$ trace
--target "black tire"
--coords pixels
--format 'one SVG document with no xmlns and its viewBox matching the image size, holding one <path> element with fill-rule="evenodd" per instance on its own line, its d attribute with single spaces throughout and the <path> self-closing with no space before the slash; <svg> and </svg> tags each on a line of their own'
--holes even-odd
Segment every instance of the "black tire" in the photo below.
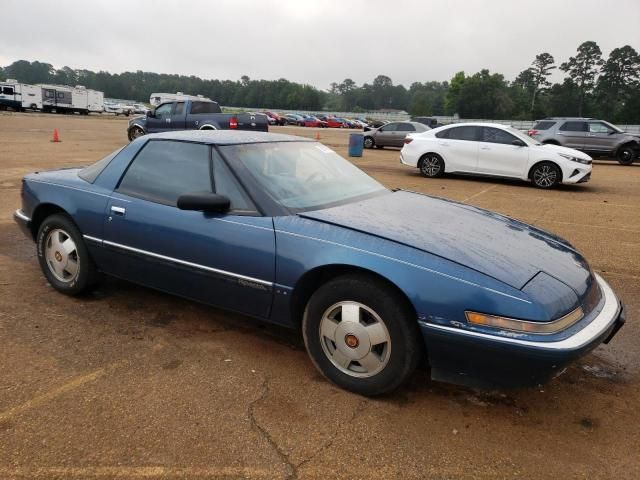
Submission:
<svg viewBox="0 0 640 480">
<path fill-rule="evenodd" d="M 416 321 L 406 300 L 397 292 L 383 281 L 372 276 L 361 274 L 348 274 L 334 279 L 319 288 L 311 297 L 305 310 L 302 327 L 305 344 L 309 355 L 316 368 L 328 379 L 340 387 L 358 394 L 369 396 L 381 395 L 393 391 L 409 378 L 422 358 L 423 350 L 421 335 Z M 333 322 L 335 341 L 321 335 L 320 328 L 325 325 L 329 316 L 339 309 L 340 323 Z M 367 327 L 381 323 L 385 328 L 376 327 L 384 333 L 385 342 L 372 346 Z M 357 311 L 358 320 L 351 323 L 342 319 L 342 304 L 348 304 Z M 365 359 L 373 360 L 374 369 L 367 371 Z M 333 363 L 340 357 L 345 363 L 341 369 Z M 341 353 L 347 351 L 347 355 Z"/>
<path fill-rule="evenodd" d="M 616 156 L 618 163 L 625 166 L 630 165 L 634 162 L 635 152 L 631 146 L 622 146 L 617 152 Z"/>
<path fill-rule="evenodd" d="M 73 296 L 88 292 L 100 282 L 102 276 L 91 259 L 80 232 L 68 216 L 61 214 L 55 214 L 46 218 L 39 228 L 36 240 L 39 264 L 48 282 L 59 292 Z M 59 258 L 64 259 L 63 254 L 68 257 L 65 268 L 69 268 L 69 260 L 75 260 L 77 267 L 75 275 L 66 271 L 70 278 L 65 279 L 64 271 L 61 279 L 55 272 L 55 268 L 51 265 Z M 60 241 L 62 237 L 66 243 L 66 239 L 72 239 L 74 251 L 67 255 L 63 248 L 57 249 L 52 247 L 55 240 Z M 56 251 L 49 259 L 47 252 Z"/>
<path fill-rule="evenodd" d="M 427 153 L 421 157 L 418 163 L 418 167 L 422 175 L 428 178 L 435 178 L 440 177 L 444 174 L 445 170 L 445 166 L 444 161 L 440 155 L 433 153 Z"/>
<path fill-rule="evenodd" d="M 364 143 L 363 141 L 364 148 L 371 149 L 375 147 L 375 140 L 370 136 L 365 136 L 364 139 Z"/>
<path fill-rule="evenodd" d="M 140 127 L 138 126 L 134 126 L 128 131 L 128 135 L 129 141 L 133 141 L 141 136 L 145 135 L 145 134 L 144 130 Z"/>
<path fill-rule="evenodd" d="M 562 175 L 561 171 L 557 165 L 551 162 L 541 162 L 533 167 L 530 173 L 530 179 L 537 188 L 548 189 L 556 187 L 562 181 Z"/>
</svg>

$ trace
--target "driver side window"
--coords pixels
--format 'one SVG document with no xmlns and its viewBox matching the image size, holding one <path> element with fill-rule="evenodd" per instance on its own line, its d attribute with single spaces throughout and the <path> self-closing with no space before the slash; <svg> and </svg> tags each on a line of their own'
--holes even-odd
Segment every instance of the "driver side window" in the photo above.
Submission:
<svg viewBox="0 0 640 480">
<path fill-rule="evenodd" d="M 385 132 L 390 132 L 395 131 L 397 130 L 398 124 L 396 123 L 392 123 L 384 126 L 380 129 L 380 131 Z"/>
<path fill-rule="evenodd" d="M 595 122 L 593 123 L 589 123 L 589 132 L 592 133 L 602 133 L 607 134 L 613 131 L 613 130 L 604 124 L 599 122 Z"/>
<path fill-rule="evenodd" d="M 257 210 L 254 205 L 217 151 L 214 148 L 212 151 L 213 165 L 214 190 L 216 194 L 224 195 L 229 198 L 231 207 L 230 206 L 231 213 L 243 213 L 256 214 Z"/>
<path fill-rule="evenodd" d="M 173 104 L 173 103 L 165 103 L 156 108 L 155 112 L 155 116 L 158 117 L 170 116 Z"/>
</svg>

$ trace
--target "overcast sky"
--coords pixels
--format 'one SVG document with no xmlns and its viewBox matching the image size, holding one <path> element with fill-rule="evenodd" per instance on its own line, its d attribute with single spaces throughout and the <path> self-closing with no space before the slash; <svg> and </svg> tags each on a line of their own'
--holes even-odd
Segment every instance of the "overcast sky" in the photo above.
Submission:
<svg viewBox="0 0 640 480">
<path fill-rule="evenodd" d="M 449 80 L 457 70 L 473 73 L 483 68 L 502 73 L 510 80 L 530 64 L 536 54 L 546 51 L 554 56 L 558 64 L 574 54 L 578 45 L 587 40 L 596 40 L 606 57 L 613 48 L 629 44 L 640 51 L 640 0 L 435 0 L 352 0 L 160 1 L 2 0 L 0 36 L 0 65 L 5 66 L 18 59 L 46 61 L 58 68 L 65 66 L 115 72 L 140 70 L 234 80 L 245 74 L 254 79 L 284 78 L 325 88 L 348 77 L 357 83 L 370 82 L 377 74 L 384 74 L 408 87 L 413 81 Z"/>
</svg>

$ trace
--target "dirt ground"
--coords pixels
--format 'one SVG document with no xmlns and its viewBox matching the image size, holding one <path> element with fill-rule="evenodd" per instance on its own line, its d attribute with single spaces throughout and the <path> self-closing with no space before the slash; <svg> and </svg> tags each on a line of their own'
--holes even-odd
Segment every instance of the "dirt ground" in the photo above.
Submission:
<svg viewBox="0 0 640 480">
<path fill-rule="evenodd" d="M 596 162 L 591 183 L 544 192 L 519 182 L 456 177 L 428 180 L 398 163 L 398 150 L 367 151 L 354 163 L 390 187 L 400 187 L 467 202 L 506 214 L 562 235 L 578 247 L 626 303 L 628 323 L 609 345 L 601 346 L 544 387 L 513 391 L 479 392 L 429 381 L 426 372 L 418 372 L 409 384 L 391 396 L 369 400 L 341 390 L 324 381 L 308 360 L 298 334 L 112 279 L 88 298 L 74 299 L 60 295 L 47 285 L 38 267 L 34 245 L 24 238 L 12 221 L 12 212 L 20 206 L 20 178 L 30 171 L 91 163 L 127 142 L 124 118 L 0 113 L 0 479 L 179 478 L 418 478 L 449 479 L 502 478 L 567 478 L 640 479 L 640 182 L 640 163 L 627 168 L 611 162 Z M 320 130 L 321 141 L 346 156 L 347 132 Z M 284 127 L 272 129 L 314 137 L 319 130 Z M 53 127 L 58 128 L 62 143 L 50 143 Z"/>
</svg>

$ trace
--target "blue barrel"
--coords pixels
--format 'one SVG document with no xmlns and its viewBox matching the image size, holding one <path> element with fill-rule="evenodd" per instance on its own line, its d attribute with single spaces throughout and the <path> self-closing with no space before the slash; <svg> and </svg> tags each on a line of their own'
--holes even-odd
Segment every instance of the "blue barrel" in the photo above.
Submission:
<svg viewBox="0 0 640 480">
<path fill-rule="evenodd" d="M 349 157 L 362 157 L 363 152 L 363 148 L 364 136 L 362 133 L 353 133 L 349 135 L 349 144 L 348 153 Z"/>
</svg>

